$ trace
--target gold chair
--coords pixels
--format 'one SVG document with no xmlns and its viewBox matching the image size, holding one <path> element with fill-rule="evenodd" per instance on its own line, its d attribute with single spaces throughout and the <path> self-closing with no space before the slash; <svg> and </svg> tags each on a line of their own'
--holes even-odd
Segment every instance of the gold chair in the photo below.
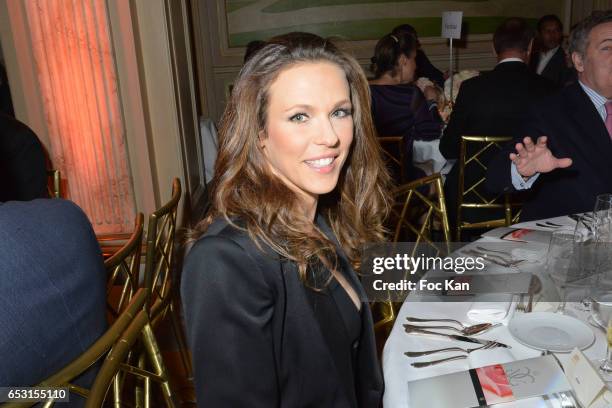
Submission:
<svg viewBox="0 0 612 408">
<path fill-rule="evenodd" d="M 437 173 L 397 187 L 394 191 L 394 204 L 391 210 L 392 235 L 392 242 L 396 243 L 401 241 L 415 243 L 409 256 L 414 257 L 417 251 L 427 248 L 431 250 L 434 256 L 444 256 L 450 252 L 450 229 L 448 221 L 442 181 L 440 174 Z M 377 314 L 381 318 L 373 325 L 379 339 L 385 338 L 397 316 L 401 302 L 396 299 L 383 302 L 379 302 Z M 432 233 L 437 225 L 440 229 L 440 241 L 433 240 Z M 430 194 L 424 194 L 421 190 L 434 191 Z"/>
<path fill-rule="evenodd" d="M 121 394 L 121 383 L 125 381 L 125 378 L 119 379 L 118 375 L 123 371 L 136 375 L 143 374 L 134 367 L 121 363 L 130 358 L 130 353 L 134 344 L 148 325 L 149 321 L 148 316 L 145 310 L 141 309 L 128 327 L 121 336 L 115 343 L 106 358 L 95 379 L 88 397 L 86 401 L 85 408 L 98 408 L 103 406 L 112 382 L 114 394 L 112 402 L 115 408 L 119 408 L 126 405 L 125 400 Z M 147 402 L 145 406 L 150 406 L 150 401 Z M 133 406 L 140 406 L 137 401 Z"/>
<path fill-rule="evenodd" d="M 511 137 L 501 136 L 462 136 L 458 166 L 459 171 L 456 226 L 456 241 L 461 241 L 461 232 L 465 229 L 487 229 L 510 225 L 518 220 L 520 211 L 513 215 L 512 209 L 521 205 L 512 202 L 510 194 L 505 193 L 493 195 L 485 190 L 484 186 L 487 168 L 485 155 L 492 156 L 502 149 L 503 145 L 513 139 Z M 503 218 L 496 218 L 474 222 L 465 221 L 463 211 L 470 208 L 472 212 L 490 212 L 495 209 L 502 210 L 504 214 Z M 465 182 L 466 170 L 476 179 Z"/>
<path fill-rule="evenodd" d="M 142 213 L 138 213 L 135 222 L 134 230 L 124 245 L 111 256 L 104 261 L 108 276 L 107 281 L 107 304 L 111 322 L 121 313 L 139 287 L 140 277 L 140 265 L 144 217 Z"/>
<path fill-rule="evenodd" d="M 139 312 L 143 311 L 146 299 L 146 294 L 144 289 L 140 289 L 134 296 L 131 301 L 107 331 L 83 353 L 59 371 L 38 384 L 34 387 L 45 388 L 51 387 L 62 388 L 68 388 L 69 392 L 77 394 L 86 398 L 90 397 L 92 391 L 78 385 L 71 382 L 78 377 L 90 367 L 103 357 L 108 356 L 109 352 L 117 343 L 117 341 L 126 329 L 132 323 Z M 31 407 L 35 403 L 9 403 L 2 405 L 2 408 Z M 49 407 L 54 406 L 55 400 L 47 400 L 44 406 Z M 102 406 L 102 401 L 99 401 L 98 407 Z M 116 372 L 111 375 L 111 379 L 115 376 Z M 144 318 L 147 319 L 146 312 Z"/>
<path fill-rule="evenodd" d="M 403 136 L 384 136 L 378 138 L 385 159 L 390 166 L 390 170 L 395 173 L 399 172 L 399 179 L 395 182 L 404 183 L 405 179 L 405 157 L 403 145 Z"/>
<path fill-rule="evenodd" d="M 47 170 L 48 184 L 47 182 L 48 193 L 50 198 L 62 198 L 61 183 L 61 175 L 59 170 L 55 169 Z"/>
<path fill-rule="evenodd" d="M 148 225 L 146 247 L 144 286 L 150 294 L 145 306 L 151 319 L 151 325 L 154 329 L 169 314 L 172 328 L 179 350 L 182 362 L 188 379 L 192 377 L 191 358 L 189 354 L 179 313 L 179 300 L 177 283 L 172 275 L 177 212 L 181 194 L 181 186 L 179 178 L 173 180 L 172 196 L 169 201 L 150 215 Z M 157 376 L 167 376 L 160 354 L 156 361 L 152 361 Z M 146 346 L 150 348 L 157 348 L 156 340 L 153 331 L 149 329 L 148 334 L 145 338 Z M 171 395 L 168 387 L 167 392 L 167 401 Z"/>
</svg>

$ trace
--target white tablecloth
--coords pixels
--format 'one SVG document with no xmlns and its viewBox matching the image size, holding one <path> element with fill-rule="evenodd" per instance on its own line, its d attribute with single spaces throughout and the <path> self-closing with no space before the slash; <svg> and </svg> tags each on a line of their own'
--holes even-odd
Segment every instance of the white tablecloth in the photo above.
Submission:
<svg viewBox="0 0 612 408">
<path fill-rule="evenodd" d="M 385 383 L 384 408 L 409 407 L 408 382 L 414 380 L 466 370 L 495 363 L 501 363 L 540 356 L 541 352 L 518 343 L 510 334 L 507 327 L 507 322 L 514 312 L 512 307 L 504 325 L 490 330 L 480 337 L 487 339 L 493 339 L 510 345 L 511 349 L 496 349 L 471 353 L 467 359 L 445 363 L 425 368 L 414 368 L 409 364 L 414 361 L 424 361 L 447 357 L 455 354 L 435 354 L 427 357 L 409 358 L 404 355 L 404 351 L 418 351 L 455 346 L 464 347 L 469 344 L 450 340 L 406 334 L 402 325 L 406 322 L 406 316 L 439 318 L 443 317 L 468 322 L 467 312 L 470 308 L 471 302 L 418 302 L 415 295 L 410 295 L 401 308 L 395 324 L 385 345 L 382 360 Z M 519 270 L 541 275 L 547 245 L 514 243 L 519 248 L 527 248 L 542 254 L 541 261 L 532 261 L 520 265 Z M 596 341 L 583 352 L 589 359 L 600 359 L 605 357 L 606 343 L 604 331 L 594 328 Z M 550 403 L 538 398 L 511 403 L 513 408 L 551 407 Z M 483 238 L 472 245 L 494 246 L 503 241 L 492 238 Z M 570 312 L 582 319 L 586 320 L 588 314 L 571 304 L 566 305 Z M 504 272 L 505 267 L 491 266 L 488 273 Z M 565 353 L 557 353 L 559 360 L 565 361 L 569 354 Z M 546 308 L 546 304 L 542 303 L 539 308 Z M 508 403 L 502 407 L 511 407 Z M 506 241 L 504 248 L 508 248 Z M 522 224 L 523 227 L 531 224 Z M 558 223 L 560 218 L 555 219 Z"/>
<path fill-rule="evenodd" d="M 439 147 L 440 139 L 429 141 L 415 140 L 413 146 L 413 162 L 415 166 L 421 168 L 428 175 L 435 173 L 440 173 L 445 176 L 450 170 L 455 161 L 454 160 L 448 161 L 444 158 L 440 152 Z"/>
</svg>

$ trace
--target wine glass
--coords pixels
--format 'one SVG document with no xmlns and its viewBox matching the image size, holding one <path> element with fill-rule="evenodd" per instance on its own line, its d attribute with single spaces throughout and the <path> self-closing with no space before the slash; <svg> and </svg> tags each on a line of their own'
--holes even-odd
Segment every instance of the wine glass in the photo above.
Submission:
<svg viewBox="0 0 612 408">
<path fill-rule="evenodd" d="M 574 255 L 575 243 L 580 242 L 582 238 L 579 232 L 562 229 L 554 231 L 552 233 L 546 259 L 546 271 L 558 290 L 560 297 L 560 301 L 556 313 L 565 314 L 566 299 L 567 291 L 569 284 L 574 278 L 576 274 L 577 264 Z"/>
<path fill-rule="evenodd" d="M 580 216 L 575 227 L 575 238 L 579 240 L 575 242 L 574 251 L 574 255 L 576 262 L 576 267 L 573 275 L 568 276 L 566 289 L 571 289 L 571 295 L 572 299 L 580 302 L 584 307 L 581 311 L 588 311 L 590 307 L 590 288 L 594 282 L 597 273 L 601 264 L 602 253 L 601 240 L 605 235 L 606 228 L 601 228 L 606 224 L 602 221 L 595 219 L 592 214 L 587 213 Z M 566 301 L 568 300 L 568 296 L 566 296 Z"/>
<path fill-rule="evenodd" d="M 592 215 L 595 221 L 599 224 L 604 224 L 609 223 L 612 218 L 612 194 L 599 194 L 596 198 L 594 209 Z"/>
<path fill-rule="evenodd" d="M 607 349 L 606 358 L 599 362 L 599 369 L 605 381 L 612 381 L 612 281 L 608 273 L 603 273 L 598 275 L 597 283 L 592 287 L 592 303 L 591 316 L 597 324 L 605 328 L 607 333 Z"/>
</svg>

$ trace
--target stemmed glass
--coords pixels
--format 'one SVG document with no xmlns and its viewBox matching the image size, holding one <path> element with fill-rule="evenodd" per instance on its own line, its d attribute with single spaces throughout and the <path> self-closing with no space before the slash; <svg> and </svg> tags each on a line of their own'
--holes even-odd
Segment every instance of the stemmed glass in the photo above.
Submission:
<svg viewBox="0 0 612 408">
<path fill-rule="evenodd" d="M 556 313 L 565 314 L 565 308 L 568 282 L 572 280 L 576 273 L 576 261 L 574 255 L 575 242 L 580 242 L 582 238 L 579 232 L 564 230 L 557 230 L 552 232 L 546 260 L 546 271 L 549 276 L 557 288 L 561 298 Z"/>
<path fill-rule="evenodd" d="M 609 270 L 598 275 L 597 283 L 593 285 L 591 297 L 592 299 L 592 307 L 591 314 L 596 323 L 607 329 L 607 351 L 606 358 L 600 361 L 599 369 L 605 381 L 612 381 L 612 281 Z"/>
<path fill-rule="evenodd" d="M 597 275 L 596 282 L 592 287 L 591 294 L 592 305 L 591 310 L 591 317 L 601 326 L 606 328 L 607 332 L 607 351 L 606 358 L 602 360 L 599 369 L 601 374 L 605 381 L 612 381 L 612 267 L 611 263 L 612 259 L 612 194 L 602 194 L 597 197 L 593 215 L 593 222 L 597 231 L 596 268 Z"/>
<path fill-rule="evenodd" d="M 596 197 L 596 201 L 593 213 L 594 218 L 598 220 L 608 219 L 612 218 L 612 194 L 606 193 L 608 194 L 601 194 Z"/>
</svg>

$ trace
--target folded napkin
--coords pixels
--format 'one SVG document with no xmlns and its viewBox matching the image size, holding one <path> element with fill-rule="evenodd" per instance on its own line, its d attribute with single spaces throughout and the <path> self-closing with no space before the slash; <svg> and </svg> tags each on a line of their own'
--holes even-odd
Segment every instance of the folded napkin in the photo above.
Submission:
<svg viewBox="0 0 612 408">
<path fill-rule="evenodd" d="M 511 250 L 512 259 L 524 259 L 525 261 L 537 263 L 541 262 L 544 263 L 546 258 L 545 254 L 542 253 L 542 251 L 537 251 L 525 248 L 515 248 Z"/>
<path fill-rule="evenodd" d="M 497 294 L 493 295 L 485 295 L 477 297 L 468 310 L 467 315 L 469 319 L 476 322 L 495 323 L 502 322 L 507 317 L 513 297 L 511 294 Z"/>
</svg>

